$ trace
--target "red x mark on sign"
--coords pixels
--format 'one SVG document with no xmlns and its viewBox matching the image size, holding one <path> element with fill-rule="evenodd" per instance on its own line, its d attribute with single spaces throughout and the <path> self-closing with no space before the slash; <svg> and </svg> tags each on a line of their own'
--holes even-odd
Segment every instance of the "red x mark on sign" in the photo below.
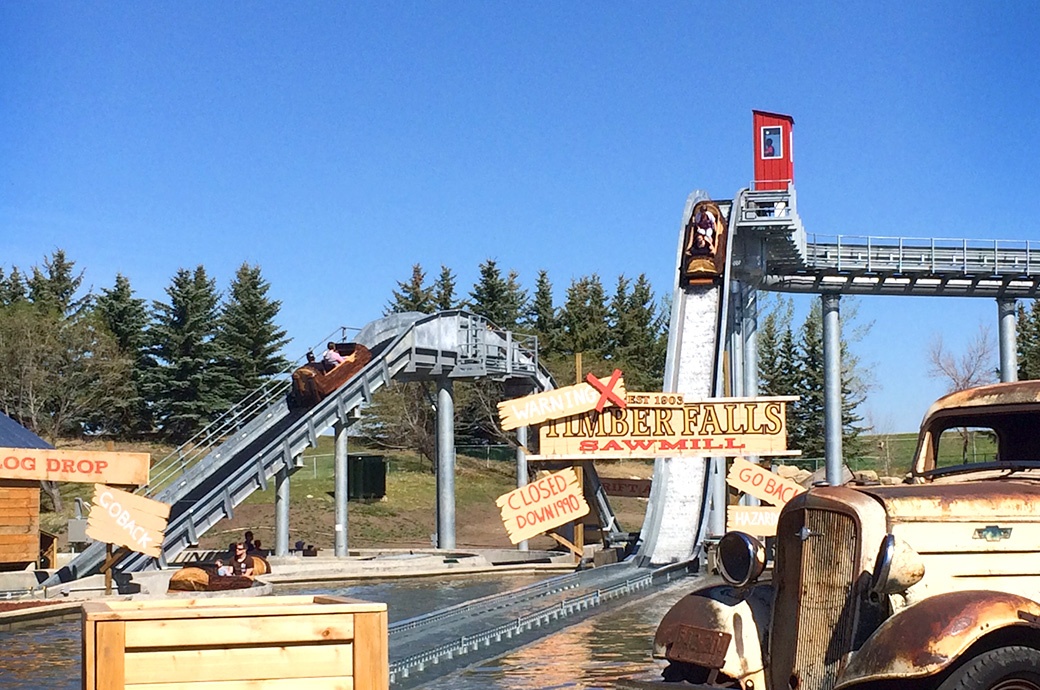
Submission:
<svg viewBox="0 0 1040 690">
<path fill-rule="evenodd" d="M 608 400 L 612 402 L 621 408 L 626 408 L 626 401 L 613 391 L 614 386 L 616 385 L 622 374 L 621 369 L 614 369 L 609 382 L 605 385 L 596 377 L 591 372 L 587 374 L 586 381 L 601 393 L 600 397 L 595 408 L 597 412 L 602 412 L 604 406 Z"/>
</svg>

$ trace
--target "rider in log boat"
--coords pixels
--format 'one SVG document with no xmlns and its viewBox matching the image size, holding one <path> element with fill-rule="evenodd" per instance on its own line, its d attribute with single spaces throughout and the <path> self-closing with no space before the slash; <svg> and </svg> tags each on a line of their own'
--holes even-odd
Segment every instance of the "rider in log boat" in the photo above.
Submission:
<svg viewBox="0 0 1040 690">
<path fill-rule="evenodd" d="M 724 270 L 726 233 L 726 222 L 719 207 L 715 202 L 705 200 L 697 203 L 686 226 L 681 267 L 682 276 L 686 284 L 703 284 L 710 283 L 721 276 Z"/>
<path fill-rule="evenodd" d="M 309 409 L 317 404 L 362 369 L 371 360 L 371 354 L 365 346 L 355 343 L 330 343 L 320 362 L 315 361 L 314 353 L 308 353 L 307 362 L 292 374 L 292 386 L 286 400 L 290 410 Z"/>
</svg>

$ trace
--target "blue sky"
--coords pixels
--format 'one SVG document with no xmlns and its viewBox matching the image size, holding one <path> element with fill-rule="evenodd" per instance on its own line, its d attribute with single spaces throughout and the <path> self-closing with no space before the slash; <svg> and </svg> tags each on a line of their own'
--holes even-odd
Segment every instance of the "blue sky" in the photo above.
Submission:
<svg viewBox="0 0 1040 690">
<path fill-rule="evenodd" d="M 597 271 L 611 287 L 619 274 L 648 274 L 659 296 L 671 291 L 677 235 L 685 197 L 695 187 L 729 199 L 752 178 L 752 108 L 793 114 L 799 211 L 810 233 L 1036 239 L 1040 189 L 1034 134 L 1040 130 L 1040 7 L 1033 3 L 712 3 L 387 2 L 383 3 L 9 2 L 0 5 L 0 265 L 29 267 L 57 248 L 65 249 L 95 289 L 108 288 L 122 271 L 142 298 L 159 300 L 176 269 L 203 264 L 223 288 L 243 260 L 261 265 L 298 354 L 338 326 L 360 326 L 381 315 L 397 282 L 419 261 L 433 279 L 443 263 L 457 272 L 460 291 L 469 292 L 481 262 L 492 257 L 532 288 L 538 269 L 547 269 L 560 299 L 572 279 Z M 937 333 L 956 348 L 984 322 L 996 333 L 995 301 L 883 297 L 860 299 L 861 320 L 875 325 L 855 349 L 874 372 L 868 415 L 886 430 L 912 430 L 944 384 L 926 377 L 928 343 Z"/>
</svg>

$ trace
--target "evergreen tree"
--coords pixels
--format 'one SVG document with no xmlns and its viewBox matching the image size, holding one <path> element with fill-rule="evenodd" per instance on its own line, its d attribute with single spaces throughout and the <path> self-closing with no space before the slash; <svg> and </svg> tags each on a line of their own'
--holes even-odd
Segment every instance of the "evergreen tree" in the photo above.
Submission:
<svg viewBox="0 0 1040 690">
<path fill-rule="evenodd" d="M 1021 302 L 1017 309 L 1017 340 L 1018 380 L 1035 380 L 1040 379 L 1040 305 L 1037 300 L 1033 300 L 1029 310 Z"/>
<path fill-rule="evenodd" d="M 168 303 L 156 301 L 153 305 L 153 322 L 148 332 L 151 354 L 157 364 L 149 370 L 144 390 L 155 414 L 156 421 L 166 436 L 174 441 L 184 441 L 231 404 L 227 394 L 231 379 L 219 364 L 226 358 L 215 339 L 218 316 L 218 296 L 214 282 L 200 265 L 193 270 L 179 269 L 167 290 Z"/>
<path fill-rule="evenodd" d="M 519 284 L 518 276 L 514 270 L 504 279 L 495 260 L 489 259 L 479 266 L 479 278 L 470 293 L 470 304 L 473 312 L 486 318 L 497 327 L 508 330 L 515 329 L 520 320 L 525 308 L 527 300 L 525 293 Z"/>
<path fill-rule="evenodd" d="M 796 366 L 800 374 L 800 382 L 794 394 L 802 396 L 789 413 L 789 446 L 802 450 L 804 458 L 823 458 L 825 450 L 824 421 L 825 415 L 824 390 L 824 363 L 821 301 L 814 300 L 800 331 L 795 351 Z M 846 459 L 859 456 L 864 450 L 861 436 L 864 430 L 858 408 L 865 399 L 867 373 L 849 347 L 850 340 L 858 340 L 870 328 L 870 324 L 855 328 L 856 304 L 847 300 L 844 321 L 846 325 L 840 340 L 841 372 L 841 393 L 843 454 Z"/>
<path fill-rule="evenodd" d="M 791 300 L 781 297 L 773 308 L 766 312 L 759 327 L 757 337 L 759 384 L 759 391 L 762 396 L 797 395 L 802 374 L 799 367 L 792 329 L 793 306 Z"/>
<path fill-rule="evenodd" d="M 64 316 L 76 315 L 81 309 L 89 304 L 91 298 L 89 294 L 77 299 L 75 296 L 83 281 L 83 272 L 75 273 L 75 262 L 67 259 L 64 250 L 58 249 L 48 258 L 44 258 L 44 268 L 33 267 L 33 273 L 28 285 L 28 296 L 33 303 L 56 311 Z"/>
<path fill-rule="evenodd" d="M 113 288 L 102 292 L 96 299 L 94 310 L 98 317 L 115 339 L 120 352 L 126 359 L 130 367 L 129 380 L 125 392 L 106 401 L 98 410 L 92 423 L 107 432 L 126 437 L 151 428 L 150 414 L 141 391 L 142 385 L 148 365 L 146 330 L 148 326 L 149 318 L 144 299 L 135 298 L 128 278 L 118 273 Z"/>
<path fill-rule="evenodd" d="M 630 287 L 630 281 L 623 276 L 619 276 L 617 286 L 609 308 L 610 332 L 610 358 L 625 372 L 626 385 L 634 390 L 657 390 L 662 384 L 667 342 L 664 330 L 664 317 L 658 312 L 653 293 L 646 275 L 642 273 Z"/>
<path fill-rule="evenodd" d="M 14 304 L 26 300 L 27 296 L 27 289 L 24 278 L 17 267 L 13 267 L 10 275 L 4 280 L 0 281 L 0 306 L 5 306 Z"/>
<path fill-rule="evenodd" d="M 431 288 L 425 285 L 425 273 L 420 264 L 416 263 L 412 268 L 412 274 L 410 280 L 406 282 L 398 282 L 398 290 L 393 291 L 393 298 L 387 307 L 385 314 L 410 312 L 431 313 L 435 310 L 433 299 L 433 292 Z"/>
<path fill-rule="evenodd" d="M 227 300 L 221 311 L 216 341 L 222 352 L 224 369 L 233 381 L 227 392 L 231 400 L 240 400 L 287 367 L 290 363 L 279 353 L 288 342 L 285 330 L 279 328 L 275 322 L 282 302 L 268 298 L 269 284 L 262 276 L 260 267 L 242 263 L 231 283 Z"/>
<path fill-rule="evenodd" d="M 552 358 L 558 354 L 561 328 L 558 311 L 554 306 L 551 282 L 546 271 L 541 269 L 538 274 L 533 298 L 530 303 L 523 322 L 527 330 L 531 331 L 538 337 L 540 357 L 545 358 Z"/>
<path fill-rule="evenodd" d="M 792 406 L 789 416 L 792 428 L 791 439 L 792 446 L 801 450 L 804 458 L 824 458 L 824 362 L 822 328 L 822 310 L 819 299 L 815 299 L 806 318 L 801 327 L 796 347 L 796 365 L 801 375 L 797 394 L 801 396 Z"/>
<path fill-rule="evenodd" d="M 440 274 L 434 284 L 432 290 L 432 297 L 433 307 L 435 311 L 445 311 L 457 309 L 461 306 L 457 299 L 455 292 L 456 278 L 451 269 L 446 266 L 442 265 Z"/>
<path fill-rule="evenodd" d="M 571 354 L 581 352 L 600 358 L 605 358 L 609 342 L 606 297 L 599 275 L 594 274 L 573 281 L 567 290 L 566 299 L 561 311 L 562 337 L 562 349 Z"/>
</svg>

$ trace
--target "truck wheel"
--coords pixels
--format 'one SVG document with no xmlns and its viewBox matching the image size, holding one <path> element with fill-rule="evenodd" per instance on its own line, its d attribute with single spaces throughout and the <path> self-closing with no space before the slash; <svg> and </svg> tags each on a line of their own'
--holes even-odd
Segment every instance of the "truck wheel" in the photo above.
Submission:
<svg viewBox="0 0 1040 690">
<path fill-rule="evenodd" d="M 1032 648 L 1017 646 L 1008 646 L 989 651 L 970 659 L 955 670 L 951 676 L 939 686 L 938 690 L 1040 690 L 1040 651 Z"/>
</svg>

